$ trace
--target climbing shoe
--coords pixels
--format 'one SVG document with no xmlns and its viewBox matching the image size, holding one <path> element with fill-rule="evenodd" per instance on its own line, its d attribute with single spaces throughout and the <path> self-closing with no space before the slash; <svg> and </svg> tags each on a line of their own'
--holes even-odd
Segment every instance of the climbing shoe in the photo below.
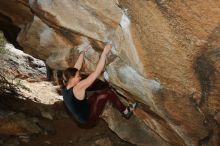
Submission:
<svg viewBox="0 0 220 146">
<path fill-rule="evenodd" d="M 126 108 L 126 110 L 122 113 L 124 114 L 122 114 L 124 118 L 129 119 L 130 119 L 130 118 L 133 114 L 133 112 L 136 108 L 137 107 L 137 103 L 131 103 L 133 104 L 129 104 Z"/>
</svg>

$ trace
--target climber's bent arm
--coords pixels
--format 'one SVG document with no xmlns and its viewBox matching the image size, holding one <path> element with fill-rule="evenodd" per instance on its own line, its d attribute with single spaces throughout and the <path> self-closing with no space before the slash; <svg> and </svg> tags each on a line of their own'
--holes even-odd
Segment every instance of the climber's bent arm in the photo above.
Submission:
<svg viewBox="0 0 220 146">
<path fill-rule="evenodd" d="M 79 71 L 81 68 L 83 63 L 84 57 L 84 52 L 80 53 L 80 54 L 74 66 L 74 68 L 78 69 Z"/>
<path fill-rule="evenodd" d="M 87 78 L 79 82 L 76 86 L 76 88 L 78 88 L 80 90 L 84 90 L 90 86 L 98 77 L 102 72 L 104 68 L 105 64 L 105 62 L 107 55 L 110 50 L 112 46 L 110 45 L 106 45 L 102 53 L 96 68 L 94 72 L 90 74 Z"/>
</svg>

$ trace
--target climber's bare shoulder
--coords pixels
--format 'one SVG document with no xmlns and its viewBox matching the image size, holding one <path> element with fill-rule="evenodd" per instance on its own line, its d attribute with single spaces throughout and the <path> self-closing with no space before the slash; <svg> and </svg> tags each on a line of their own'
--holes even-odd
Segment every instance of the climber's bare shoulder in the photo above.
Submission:
<svg viewBox="0 0 220 146">
<path fill-rule="evenodd" d="M 96 79 L 98 76 L 96 72 L 91 73 L 87 78 L 86 78 L 82 80 L 76 85 L 78 88 L 86 90 Z"/>
<path fill-rule="evenodd" d="M 74 88 L 74 89 L 77 93 L 78 91 L 81 92 L 85 92 L 86 89 L 91 85 L 92 85 L 92 84 L 96 79 L 98 76 L 96 72 L 91 73 L 87 78 L 86 78 L 80 81 Z"/>
<path fill-rule="evenodd" d="M 76 98 L 80 100 L 83 100 L 85 96 L 85 90 L 96 80 L 97 76 L 95 72 L 94 72 L 90 74 L 86 79 L 82 80 L 73 88 L 73 92 Z"/>
<path fill-rule="evenodd" d="M 73 93 L 75 97 L 79 100 L 83 100 L 85 96 L 85 90 L 79 88 L 75 86 L 72 90 L 73 90 Z"/>
</svg>

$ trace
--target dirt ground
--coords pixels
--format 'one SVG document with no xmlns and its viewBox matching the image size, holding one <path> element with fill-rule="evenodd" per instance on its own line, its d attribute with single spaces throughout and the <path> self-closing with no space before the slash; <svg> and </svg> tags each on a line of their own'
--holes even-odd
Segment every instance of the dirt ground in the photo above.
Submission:
<svg viewBox="0 0 220 146">
<path fill-rule="evenodd" d="M 45 122 L 45 124 L 50 124 L 51 126 L 56 128 L 52 130 L 48 133 L 46 133 L 36 136 L 32 136 L 32 139 L 27 143 L 21 143 L 21 145 L 26 146 L 40 146 L 38 145 L 45 146 L 51 145 L 56 146 L 132 146 L 132 144 L 130 144 L 122 140 L 118 137 L 113 132 L 109 130 L 106 123 L 102 120 L 100 120 L 99 124 L 96 126 L 92 128 L 88 129 L 84 129 L 77 126 L 75 122 L 70 120 L 65 119 L 63 120 L 58 120 L 49 122 Z"/>
</svg>

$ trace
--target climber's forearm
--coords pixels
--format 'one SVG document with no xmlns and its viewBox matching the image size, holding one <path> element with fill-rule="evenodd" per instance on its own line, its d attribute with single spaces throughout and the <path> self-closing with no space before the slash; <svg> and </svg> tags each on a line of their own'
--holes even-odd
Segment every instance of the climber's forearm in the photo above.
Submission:
<svg viewBox="0 0 220 146">
<path fill-rule="evenodd" d="M 107 54 L 105 54 L 107 53 L 103 51 L 100 58 L 96 68 L 94 72 L 97 76 L 98 77 L 100 75 L 104 68 Z"/>
<path fill-rule="evenodd" d="M 107 57 L 107 55 L 112 47 L 112 46 L 113 45 L 109 44 L 104 47 L 106 48 L 104 48 L 98 63 L 96 69 L 94 73 L 98 76 L 100 75 L 104 68 L 106 59 Z"/>
<path fill-rule="evenodd" d="M 110 45 L 106 45 L 105 48 L 104 48 L 99 60 L 99 61 L 96 68 L 94 72 L 89 75 L 86 79 L 80 81 L 75 87 L 76 88 L 78 88 L 80 90 L 84 90 L 90 86 L 96 79 L 101 73 L 103 70 L 105 65 L 105 61 L 108 53 L 110 50 L 112 46 Z"/>
<path fill-rule="evenodd" d="M 76 67 L 79 71 L 81 68 L 83 63 L 84 57 L 84 52 L 80 53 L 80 54 L 74 66 L 75 69 Z"/>
</svg>

